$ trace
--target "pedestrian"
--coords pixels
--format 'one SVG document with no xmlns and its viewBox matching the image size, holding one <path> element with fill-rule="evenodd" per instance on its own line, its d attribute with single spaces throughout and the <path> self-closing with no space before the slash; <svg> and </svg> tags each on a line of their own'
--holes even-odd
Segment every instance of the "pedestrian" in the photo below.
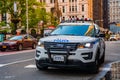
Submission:
<svg viewBox="0 0 120 80">
<path fill-rule="evenodd" d="M 110 36 L 108 29 L 105 34 L 105 37 L 107 41 L 109 40 Z"/>
<path fill-rule="evenodd" d="M 62 17 L 61 23 L 65 22 L 65 17 Z"/>
</svg>

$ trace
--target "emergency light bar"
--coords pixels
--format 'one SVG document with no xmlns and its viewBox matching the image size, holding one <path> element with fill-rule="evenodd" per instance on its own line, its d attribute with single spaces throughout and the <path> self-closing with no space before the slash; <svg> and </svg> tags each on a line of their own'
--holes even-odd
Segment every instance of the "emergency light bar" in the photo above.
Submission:
<svg viewBox="0 0 120 80">
<path fill-rule="evenodd" d="M 94 23 L 94 21 L 89 18 L 86 18 L 82 19 L 84 18 L 79 19 L 79 18 L 76 19 L 72 18 L 74 19 L 62 20 L 61 23 L 72 23 L 76 22 L 81 23 L 81 22 L 84 23 L 85 22 L 89 22 Z"/>
</svg>

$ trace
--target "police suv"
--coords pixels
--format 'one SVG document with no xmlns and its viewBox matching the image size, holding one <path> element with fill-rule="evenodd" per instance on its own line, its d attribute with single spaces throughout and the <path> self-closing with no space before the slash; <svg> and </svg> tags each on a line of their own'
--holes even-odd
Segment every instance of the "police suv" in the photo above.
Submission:
<svg viewBox="0 0 120 80">
<path fill-rule="evenodd" d="M 86 70 L 90 70 L 94 72 L 98 72 L 100 64 L 104 62 L 105 54 L 105 43 L 103 38 L 104 36 L 105 35 L 100 32 L 100 29 L 98 25 L 92 22 L 88 22 L 84 21 L 80 22 L 81 21 L 76 21 L 72 22 L 68 22 L 60 23 L 56 29 L 52 32 L 51 32 L 49 36 L 42 38 L 39 40 L 38 45 L 36 48 L 36 57 L 35 55 L 36 66 L 39 70 L 43 70 L 48 68 L 49 67 L 66 68 L 72 68 Z"/>
</svg>

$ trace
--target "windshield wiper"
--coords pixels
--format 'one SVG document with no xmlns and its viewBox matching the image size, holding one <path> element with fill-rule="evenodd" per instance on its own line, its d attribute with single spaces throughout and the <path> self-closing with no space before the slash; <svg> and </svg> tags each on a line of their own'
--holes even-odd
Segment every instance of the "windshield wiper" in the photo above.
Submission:
<svg viewBox="0 0 120 80">
<path fill-rule="evenodd" d="M 50 36 L 54 36 L 59 35 L 61 34 L 50 34 Z"/>
<path fill-rule="evenodd" d="M 71 34 L 51 34 L 51 36 L 58 35 L 66 35 L 75 36 L 79 36 L 81 35 Z"/>
</svg>

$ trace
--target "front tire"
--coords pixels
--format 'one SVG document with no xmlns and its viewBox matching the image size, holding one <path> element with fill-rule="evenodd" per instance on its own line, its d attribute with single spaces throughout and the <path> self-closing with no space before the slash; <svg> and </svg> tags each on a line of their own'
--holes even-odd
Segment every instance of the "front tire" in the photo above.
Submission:
<svg viewBox="0 0 120 80">
<path fill-rule="evenodd" d="M 2 52 L 5 52 L 7 50 L 5 49 L 1 49 Z"/>
<path fill-rule="evenodd" d="M 48 68 L 48 66 L 43 66 L 39 65 L 36 61 L 36 66 L 38 70 L 47 70 Z"/>
<path fill-rule="evenodd" d="M 105 49 L 104 52 L 100 60 L 100 64 L 104 63 L 105 59 Z"/>
<path fill-rule="evenodd" d="M 95 74 L 99 72 L 99 61 L 97 60 L 93 63 L 95 64 L 94 67 L 93 73 L 95 73 Z"/>
<path fill-rule="evenodd" d="M 99 72 L 100 61 L 99 57 L 100 53 L 100 49 L 97 50 L 99 51 L 97 51 L 95 60 L 94 65 L 93 73 L 95 73 L 95 74 Z"/>
<path fill-rule="evenodd" d="M 18 51 L 21 51 L 23 48 L 22 44 L 19 44 L 17 48 Z"/>
</svg>

